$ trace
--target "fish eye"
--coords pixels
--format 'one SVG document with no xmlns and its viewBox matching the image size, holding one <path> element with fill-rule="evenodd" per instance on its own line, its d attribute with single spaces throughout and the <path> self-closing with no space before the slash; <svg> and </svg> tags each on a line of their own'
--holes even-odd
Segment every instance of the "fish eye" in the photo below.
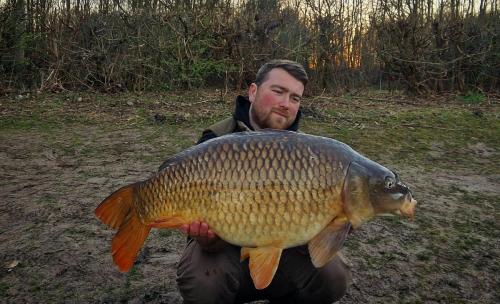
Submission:
<svg viewBox="0 0 500 304">
<path fill-rule="evenodd" d="M 388 189 L 393 189 L 395 187 L 396 183 L 396 182 L 393 178 L 389 177 L 386 177 L 385 182 L 385 188 Z"/>
</svg>

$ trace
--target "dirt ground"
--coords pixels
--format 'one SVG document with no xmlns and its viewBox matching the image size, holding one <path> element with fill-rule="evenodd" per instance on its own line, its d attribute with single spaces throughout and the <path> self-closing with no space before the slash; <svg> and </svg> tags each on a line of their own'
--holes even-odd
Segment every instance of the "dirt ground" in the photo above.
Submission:
<svg viewBox="0 0 500 304">
<path fill-rule="evenodd" d="M 167 157 L 193 144 L 204 127 L 230 113 L 232 105 L 228 98 L 200 95 L 131 95 L 109 96 L 68 94 L 64 95 L 25 96 L 0 99 L 0 303 L 117 303 L 182 303 L 175 282 L 176 265 L 184 245 L 184 238 L 178 231 L 152 230 L 133 269 L 127 273 L 119 273 L 111 261 L 110 244 L 114 232 L 95 219 L 94 209 L 107 195 L 122 185 L 148 178 Z M 396 171 L 410 186 L 419 203 L 415 221 L 385 216 L 371 221 L 352 234 L 343 252 L 352 264 L 353 281 L 342 303 L 500 303 L 500 200 L 500 177 L 498 99 L 473 107 L 454 102 L 425 103 L 421 102 L 402 103 L 402 99 L 352 98 L 326 98 L 304 101 L 304 131 L 314 134 L 336 137 Z"/>
</svg>

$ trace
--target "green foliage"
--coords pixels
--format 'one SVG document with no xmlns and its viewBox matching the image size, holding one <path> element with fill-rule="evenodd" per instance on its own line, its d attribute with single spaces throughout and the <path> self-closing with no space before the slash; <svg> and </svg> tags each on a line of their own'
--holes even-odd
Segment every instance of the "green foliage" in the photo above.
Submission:
<svg viewBox="0 0 500 304">
<path fill-rule="evenodd" d="M 459 98 L 463 103 L 468 104 L 479 104 L 484 102 L 485 100 L 485 96 L 482 92 L 472 91 L 468 91 L 467 94 L 464 95 L 459 97 Z"/>
<path fill-rule="evenodd" d="M 236 69 L 229 62 L 223 61 L 215 61 L 208 59 L 200 58 L 191 63 L 187 61 L 186 62 L 170 61 L 166 58 L 161 60 L 167 75 L 167 81 L 170 81 L 170 85 L 165 85 L 170 88 L 177 88 L 188 89 L 202 87 L 206 85 L 216 85 L 221 86 L 226 73 L 231 73 Z"/>
</svg>

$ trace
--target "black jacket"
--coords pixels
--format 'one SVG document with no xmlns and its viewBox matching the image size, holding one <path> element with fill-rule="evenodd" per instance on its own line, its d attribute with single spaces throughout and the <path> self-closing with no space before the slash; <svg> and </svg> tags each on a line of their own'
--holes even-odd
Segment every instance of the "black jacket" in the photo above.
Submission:
<svg viewBox="0 0 500 304">
<path fill-rule="evenodd" d="M 247 97 L 239 95 L 236 99 L 236 103 L 235 110 L 232 116 L 225 120 L 219 122 L 211 126 L 204 130 L 201 137 L 196 144 L 198 144 L 213 138 L 227 134 L 232 133 L 246 131 L 252 131 L 254 130 L 250 122 L 250 114 L 249 116 L 250 104 L 251 104 Z M 287 130 L 292 131 L 298 131 L 301 114 L 300 109 L 295 120 L 293 123 Z"/>
</svg>

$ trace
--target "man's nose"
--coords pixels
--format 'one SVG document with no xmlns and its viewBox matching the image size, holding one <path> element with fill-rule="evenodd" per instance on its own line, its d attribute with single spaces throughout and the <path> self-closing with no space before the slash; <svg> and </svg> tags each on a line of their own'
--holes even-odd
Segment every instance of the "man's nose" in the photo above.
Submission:
<svg viewBox="0 0 500 304">
<path fill-rule="evenodd" d="M 289 107 L 291 102 L 291 98 L 290 95 L 286 94 L 284 94 L 279 104 L 282 107 L 287 108 Z"/>
</svg>

